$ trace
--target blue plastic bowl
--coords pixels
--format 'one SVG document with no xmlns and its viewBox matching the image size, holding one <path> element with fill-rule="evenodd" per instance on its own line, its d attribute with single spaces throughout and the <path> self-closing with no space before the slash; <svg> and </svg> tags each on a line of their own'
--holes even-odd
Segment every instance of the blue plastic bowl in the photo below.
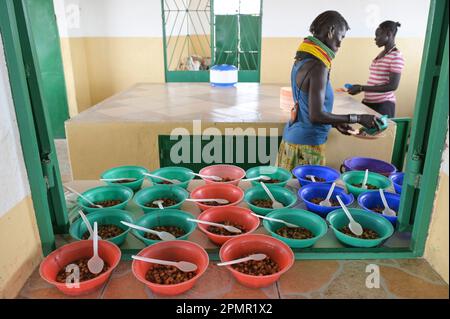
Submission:
<svg viewBox="0 0 450 319">
<path fill-rule="evenodd" d="M 135 192 L 141 189 L 144 179 L 143 173 L 148 173 L 148 170 L 146 168 L 139 166 L 121 166 L 113 168 L 107 170 L 101 174 L 101 179 L 127 178 L 132 178 L 136 179 L 135 181 L 126 183 L 120 183 L 111 181 L 107 181 L 106 184 L 113 186 L 118 185 L 125 186 L 130 188 Z"/>
<path fill-rule="evenodd" d="M 133 190 L 128 187 L 119 185 L 115 185 L 113 186 L 101 186 L 90 189 L 82 193 L 83 196 L 89 200 L 94 203 L 107 200 L 121 200 L 120 204 L 114 206 L 101 208 L 93 207 L 86 201 L 82 198 L 78 197 L 77 201 L 78 205 L 82 208 L 84 212 L 90 213 L 99 211 L 103 211 L 105 209 L 116 209 L 125 210 L 125 208 L 134 195 Z"/>
<path fill-rule="evenodd" d="M 331 211 L 342 208 L 339 206 L 331 207 L 327 207 L 321 206 L 317 204 L 312 203 L 311 200 L 315 198 L 321 198 L 325 199 L 332 185 L 326 184 L 312 183 L 308 185 L 303 187 L 298 191 L 298 195 L 305 204 L 308 210 L 317 214 L 325 218 Z M 331 199 L 337 201 L 336 196 L 339 195 L 345 205 L 347 206 L 351 205 L 354 201 L 354 196 L 351 194 L 347 194 L 343 188 L 336 186 L 333 192 Z"/>
<path fill-rule="evenodd" d="M 404 173 L 402 172 L 398 172 L 393 174 L 388 178 L 393 182 L 394 188 L 397 194 L 401 194 L 404 177 Z"/>
<path fill-rule="evenodd" d="M 305 186 L 314 183 L 306 178 L 306 176 L 311 175 L 324 179 L 325 179 L 325 182 L 318 182 L 315 184 L 330 184 L 336 181 L 340 177 L 340 173 L 336 170 L 332 168 L 324 166 L 314 165 L 302 165 L 294 168 L 292 172 L 299 181 L 301 186 Z"/>
<path fill-rule="evenodd" d="M 377 213 L 372 209 L 379 207 L 384 207 L 381 197 L 379 192 L 366 192 L 358 196 L 358 204 L 364 209 L 373 212 Z M 390 208 L 398 213 L 400 205 L 400 195 L 386 192 L 384 192 L 387 202 Z M 394 217 L 381 215 L 391 222 L 395 226 L 398 218 Z"/>
</svg>

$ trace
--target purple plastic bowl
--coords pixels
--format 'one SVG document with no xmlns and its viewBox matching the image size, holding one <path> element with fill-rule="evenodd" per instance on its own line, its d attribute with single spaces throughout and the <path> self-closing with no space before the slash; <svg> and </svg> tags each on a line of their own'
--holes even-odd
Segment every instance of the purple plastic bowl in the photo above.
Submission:
<svg viewBox="0 0 450 319">
<path fill-rule="evenodd" d="M 377 159 L 361 157 L 352 157 L 345 160 L 340 169 L 341 173 L 348 171 L 364 171 L 367 169 L 371 172 L 377 173 L 388 177 L 396 172 L 397 168 L 391 164 Z"/>
</svg>

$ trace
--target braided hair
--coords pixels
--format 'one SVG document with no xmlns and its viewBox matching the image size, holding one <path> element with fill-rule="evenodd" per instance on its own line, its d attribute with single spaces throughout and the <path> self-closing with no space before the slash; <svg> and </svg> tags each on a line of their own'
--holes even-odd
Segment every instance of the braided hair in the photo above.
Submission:
<svg viewBox="0 0 450 319">
<path fill-rule="evenodd" d="M 310 27 L 310 32 L 315 36 L 321 33 L 330 31 L 331 27 L 344 29 L 346 31 L 350 30 L 349 25 L 343 16 L 339 12 L 329 10 L 331 11 L 326 11 L 322 13 L 318 16 L 316 18 L 312 23 Z"/>
<path fill-rule="evenodd" d="M 379 28 L 380 28 L 388 32 L 391 32 L 393 35 L 395 37 L 398 31 L 398 28 L 401 27 L 401 23 L 388 20 L 380 24 Z"/>
</svg>

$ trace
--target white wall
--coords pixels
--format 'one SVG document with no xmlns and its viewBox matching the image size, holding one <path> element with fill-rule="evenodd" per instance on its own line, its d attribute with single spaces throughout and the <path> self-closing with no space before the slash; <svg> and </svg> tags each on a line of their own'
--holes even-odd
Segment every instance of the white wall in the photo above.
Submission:
<svg viewBox="0 0 450 319">
<path fill-rule="evenodd" d="M 161 0 L 54 0 L 54 4 L 61 36 L 78 37 L 162 37 Z"/>
<path fill-rule="evenodd" d="M 0 218 L 30 194 L 28 179 L 24 163 L 15 113 L 12 99 L 8 73 L 4 54 L 2 38 L 0 34 L 0 129 Z"/>
<path fill-rule="evenodd" d="M 337 1 L 325 0 L 318 0 L 310 1 L 302 0 L 298 1 L 294 0 L 265 0 L 263 3 L 263 37 L 303 37 L 309 34 L 309 27 L 313 20 L 321 13 L 328 10 L 335 10 L 341 13 L 350 25 L 351 29 L 347 34 L 348 37 L 373 37 L 377 26 L 382 22 L 386 20 L 391 20 L 398 21 L 403 24 L 398 33 L 398 37 L 422 37 L 425 35 L 427 23 L 430 0 L 341 0 Z"/>
</svg>

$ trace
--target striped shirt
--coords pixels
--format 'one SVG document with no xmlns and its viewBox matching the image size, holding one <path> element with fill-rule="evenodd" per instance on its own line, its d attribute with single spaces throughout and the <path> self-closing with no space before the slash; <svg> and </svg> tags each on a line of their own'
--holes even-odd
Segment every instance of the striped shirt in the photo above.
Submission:
<svg viewBox="0 0 450 319">
<path fill-rule="evenodd" d="M 390 73 L 397 73 L 401 74 L 404 67 L 404 59 L 401 53 L 398 49 L 394 49 L 393 51 L 382 57 L 373 61 L 370 67 L 370 75 L 369 79 L 367 83 L 368 86 L 375 86 L 384 85 L 389 83 Z M 396 98 L 393 90 L 389 92 L 378 93 L 374 92 L 365 92 L 364 101 L 370 103 L 381 103 L 387 101 L 391 101 L 395 103 Z"/>
</svg>

